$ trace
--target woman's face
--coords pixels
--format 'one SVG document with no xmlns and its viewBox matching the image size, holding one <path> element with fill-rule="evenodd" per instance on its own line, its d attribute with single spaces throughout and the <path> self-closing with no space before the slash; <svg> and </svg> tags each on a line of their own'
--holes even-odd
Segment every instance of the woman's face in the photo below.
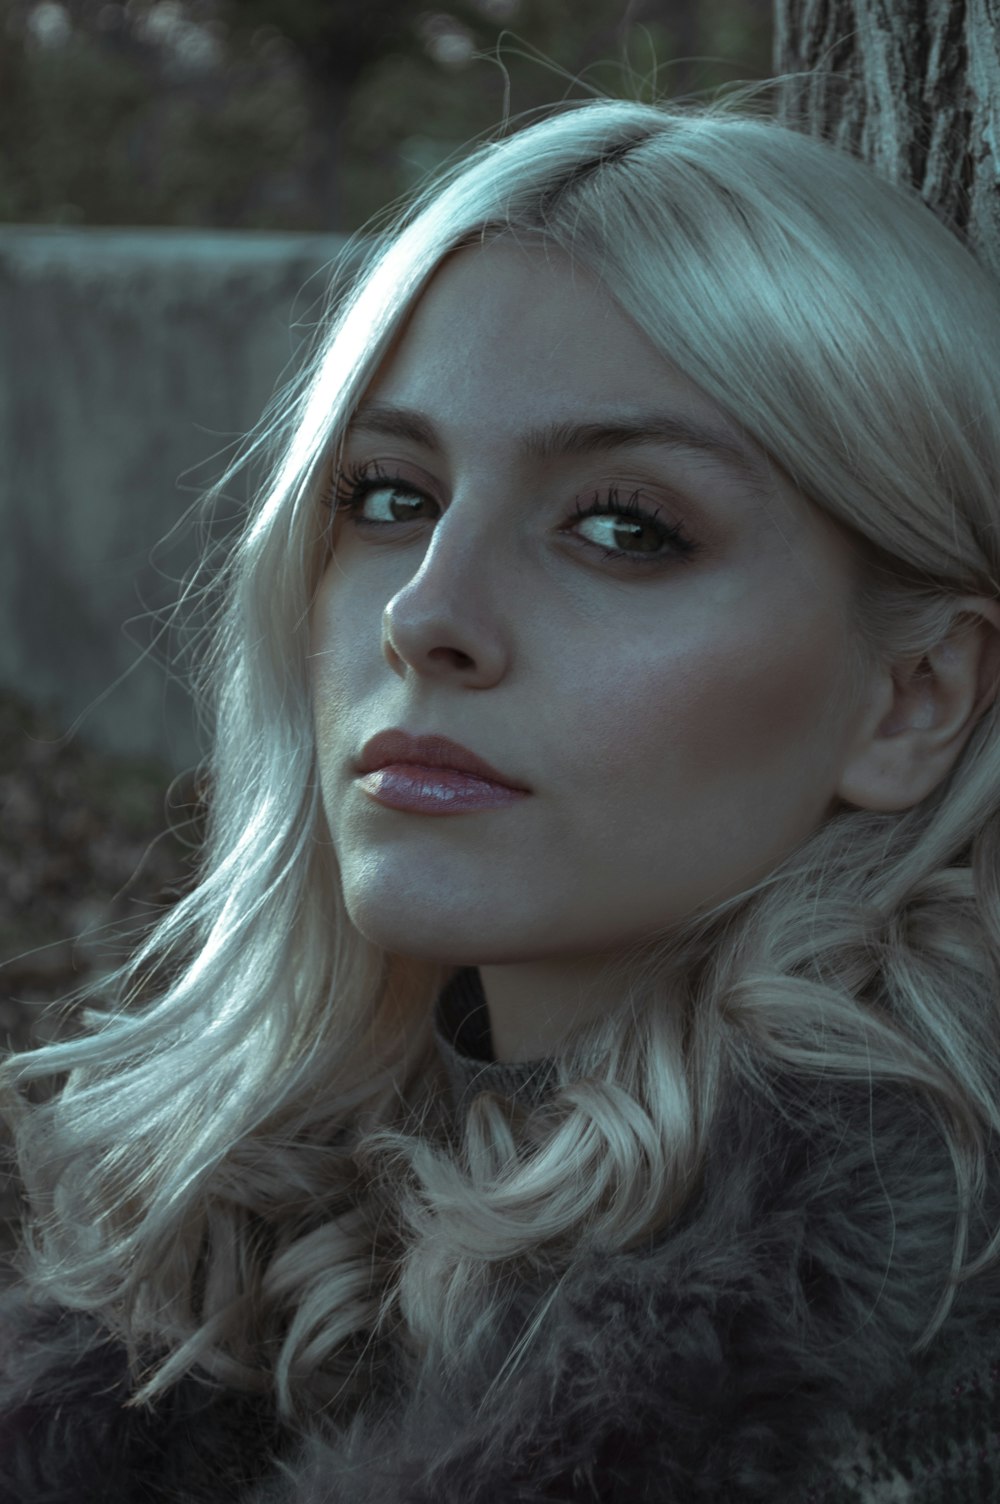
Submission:
<svg viewBox="0 0 1000 1504">
<path fill-rule="evenodd" d="M 602 961 L 656 930 L 739 891 L 786 856 L 834 807 L 847 726 L 849 614 L 854 559 L 845 535 L 774 472 L 764 498 L 730 458 L 653 436 L 618 446 L 537 453 L 523 448 L 527 432 L 543 425 L 621 422 L 641 414 L 713 424 L 742 444 L 726 414 L 663 359 L 596 280 L 557 251 L 500 240 L 456 254 L 440 268 L 362 399 L 420 412 L 436 443 L 355 425 L 344 446 L 344 467 L 376 464 L 400 486 L 369 492 L 359 519 L 339 515 L 311 619 L 311 663 L 322 796 L 349 915 L 366 937 L 390 952 L 480 967 L 498 1059 L 527 1059 L 547 1053 L 580 1004 L 580 986 Z M 442 816 L 386 808 L 366 793 L 353 767 L 367 739 L 386 727 L 446 736 L 479 754 L 531 793 L 506 807 Z M 667 527 L 681 526 L 691 553 L 650 521 L 575 514 L 613 491 Z M 744 442 L 750 461 L 764 463 L 763 451 Z"/>
</svg>

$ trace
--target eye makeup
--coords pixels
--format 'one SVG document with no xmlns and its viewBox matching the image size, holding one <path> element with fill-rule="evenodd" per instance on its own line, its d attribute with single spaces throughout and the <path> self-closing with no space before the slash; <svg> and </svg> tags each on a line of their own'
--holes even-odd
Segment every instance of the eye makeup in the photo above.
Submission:
<svg viewBox="0 0 1000 1504">
<path fill-rule="evenodd" d="M 572 515 L 578 526 L 589 519 L 603 520 L 609 524 L 607 533 L 640 544 L 645 540 L 654 546 L 650 549 L 606 546 L 585 538 L 587 546 L 600 549 L 604 557 L 646 569 L 690 561 L 704 547 L 687 533 L 683 521 L 669 522 L 660 515 L 659 509 L 649 510 L 640 504 L 641 490 L 636 490 L 624 501 L 620 500 L 618 487 L 611 487 L 605 492 L 596 491 L 590 504 L 584 505 L 578 500 Z M 359 530 L 379 529 L 425 520 L 414 515 L 378 520 L 362 516 L 369 496 L 386 493 L 391 497 L 390 506 L 399 498 L 420 503 L 434 499 L 410 481 L 382 470 L 376 461 L 341 467 L 334 484 L 322 500 L 338 515 L 346 515 Z"/>
</svg>

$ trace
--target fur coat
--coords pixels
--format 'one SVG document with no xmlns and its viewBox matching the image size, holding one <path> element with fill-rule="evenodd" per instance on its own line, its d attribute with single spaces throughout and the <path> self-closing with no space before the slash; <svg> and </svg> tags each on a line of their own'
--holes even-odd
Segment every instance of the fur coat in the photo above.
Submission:
<svg viewBox="0 0 1000 1504">
<path fill-rule="evenodd" d="M 927 1351 L 914 1358 L 909 1351 L 935 1309 L 950 1261 L 956 1205 L 952 1164 L 930 1114 L 894 1088 L 787 1081 L 787 1114 L 766 1113 L 742 1088 L 731 1094 L 698 1195 L 658 1244 L 626 1253 L 582 1255 L 559 1289 L 531 1361 L 499 1405 L 487 1389 L 540 1292 L 524 1286 L 512 1294 L 503 1322 L 462 1373 L 418 1378 L 404 1369 L 379 1410 L 340 1428 L 291 1437 L 275 1422 L 262 1398 L 215 1391 L 195 1376 L 180 1380 L 154 1412 L 123 1409 L 125 1357 L 90 1315 L 29 1306 L 17 1289 L 0 1299 L 0 1504 L 586 1504 L 899 1504 L 976 1504 L 1000 1500 L 998 1369 L 1000 1359 L 1000 1279 L 993 1271 L 961 1286 L 947 1323 Z M 993 1179 L 988 1228 L 974 1221 L 969 1251 L 979 1252 L 1000 1216 Z"/>
</svg>

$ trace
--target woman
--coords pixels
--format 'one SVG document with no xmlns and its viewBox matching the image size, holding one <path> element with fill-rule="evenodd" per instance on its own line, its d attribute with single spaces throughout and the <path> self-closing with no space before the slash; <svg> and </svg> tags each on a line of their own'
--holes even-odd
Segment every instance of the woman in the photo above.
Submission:
<svg viewBox="0 0 1000 1504">
<path fill-rule="evenodd" d="M 357 275 L 276 438 L 274 471 L 234 550 L 204 685 L 215 715 L 210 826 L 199 880 L 120 973 L 118 1011 L 88 1010 L 86 1035 L 5 1062 L 6 1110 L 33 1213 L 8 1301 L 1 1460 L 5 1500 L 435 1501 L 997 1499 L 998 1246 L 1000 681 L 1000 293 L 957 238 L 918 199 L 840 151 L 728 104 L 694 109 L 596 99 L 479 147 L 415 197 Z M 15 1084 L 68 1070 L 52 1102 L 28 1107 Z"/>
</svg>

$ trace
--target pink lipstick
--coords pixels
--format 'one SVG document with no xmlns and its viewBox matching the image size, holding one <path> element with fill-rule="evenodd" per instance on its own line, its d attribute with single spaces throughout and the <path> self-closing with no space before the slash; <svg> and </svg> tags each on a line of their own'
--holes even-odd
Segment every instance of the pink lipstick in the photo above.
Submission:
<svg viewBox="0 0 1000 1504">
<path fill-rule="evenodd" d="M 392 764 L 361 778 L 361 787 L 376 801 L 395 809 L 441 815 L 497 808 L 527 797 L 525 792 L 452 770 L 432 768 L 413 764 Z"/>
<path fill-rule="evenodd" d="M 462 745 L 438 736 L 413 736 L 395 728 L 378 734 L 367 743 L 356 765 L 363 791 L 379 803 L 400 810 L 441 815 L 500 808 L 527 796 L 529 790 Z"/>
</svg>

